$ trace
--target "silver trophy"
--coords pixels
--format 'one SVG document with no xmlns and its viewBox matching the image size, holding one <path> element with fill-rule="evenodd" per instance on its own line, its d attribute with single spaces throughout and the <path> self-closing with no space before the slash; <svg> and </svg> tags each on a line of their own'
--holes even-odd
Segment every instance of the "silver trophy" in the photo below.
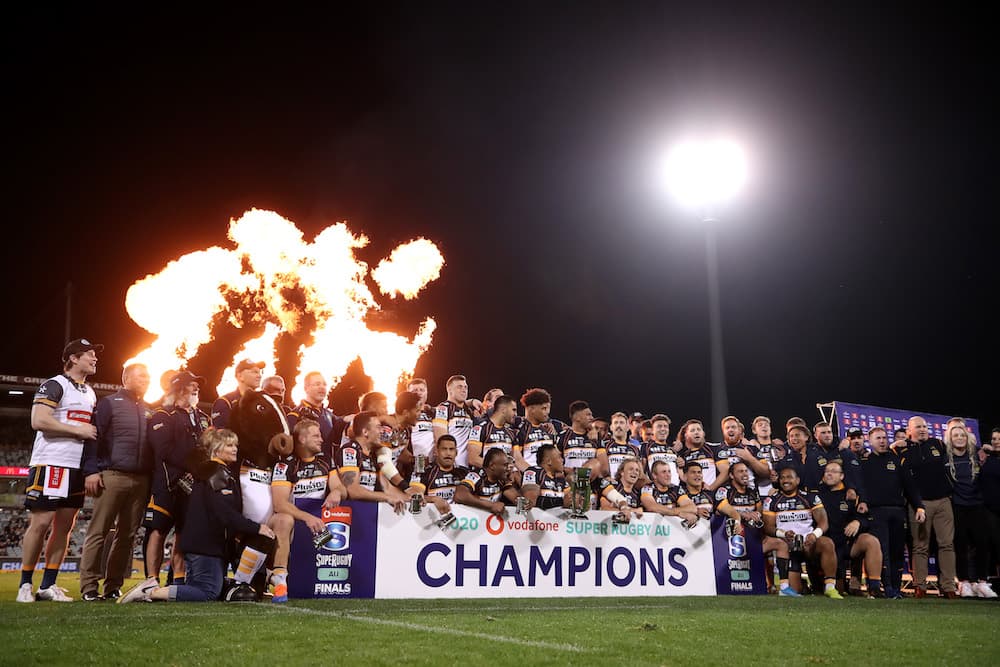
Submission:
<svg viewBox="0 0 1000 667">
<path fill-rule="evenodd" d="M 581 467 L 575 469 L 570 477 L 571 497 L 571 509 L 570 518 L 575 519 L 588 519 L 586 512 L 590 509 L 591 495 L 591 491 L 589 469 Z"/>
<path fill-rule="evenodd" d="M 517 499 L 515 513 L 521 515 L 525 514 L 528 509 L 528 499 L 523 496 L 519 496 Z"/>
<path fill-rule="evenodd" d="M 419 454 L 415 456 L 413 472 L 416 474 L 421 475 L 426 471 L 427 456 L 423 454 Z"/>
<path fill-rule="evenodd" d="M 411 514 L 420 514 L 422 511 L 423 499 L 421 494 L 413 494 L 410 499 L 409 510 Z"/>
</svg>

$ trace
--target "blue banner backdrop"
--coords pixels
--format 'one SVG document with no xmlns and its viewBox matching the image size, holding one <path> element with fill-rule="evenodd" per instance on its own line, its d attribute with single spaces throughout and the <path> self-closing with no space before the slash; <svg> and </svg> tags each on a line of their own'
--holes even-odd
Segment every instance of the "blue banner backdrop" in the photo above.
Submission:
<svg viewBox="0 0 1000 667">
<path fill-rule="evenodd" d="M 866 433 L 876 426 L 884 427 L 888 433 L 890 444 L 893 440 L 893 431 L 900 428 L 905 429 L 909 417 L 920 416 L 927 421 L 931 436 L 944 441 L 944 430 L 948 420 L 955 415 L 946 415 L 850 403 L 834 400 L 834 406 L 839 435 L 842 439 L 850 428 L 860 428 Z M 963 417 L 969 430 L 975 435 L 977 446 L 981 445 L 978 420 L 967 417 Z M 867 446 L 867 436 L 865 440 Z"/>
</svg>

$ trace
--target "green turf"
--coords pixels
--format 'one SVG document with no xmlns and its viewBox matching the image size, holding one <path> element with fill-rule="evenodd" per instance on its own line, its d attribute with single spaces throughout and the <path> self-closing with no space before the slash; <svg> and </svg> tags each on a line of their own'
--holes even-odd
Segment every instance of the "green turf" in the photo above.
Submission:
<svg viewBox="0 0 1000 667">
<path fill-rule="evenodd" d="M 360 665 L 569 665 L 621 665 L 814 664 L 996 665 L 1000 660 L 996 629 L 1000 604 L 986 601 L 828 599 L 760 597 L 668 598 L 436 601 L 294 601 L 287 605 L 181 604 L 43 603 L 15 604 L 17 574 L 0 574 L 0 664 L 201 665 L 306 665 L 354 663 Z M 74 577 L 63 575 L 60 584 L 73 589 Z"/>
</svg>

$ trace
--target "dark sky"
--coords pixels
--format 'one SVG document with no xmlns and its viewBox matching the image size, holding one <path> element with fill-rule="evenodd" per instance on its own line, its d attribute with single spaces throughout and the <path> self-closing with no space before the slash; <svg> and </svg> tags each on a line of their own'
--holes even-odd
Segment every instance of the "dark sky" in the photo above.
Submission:
<svg viewBox="0 0 1000 667">
<path fill-rule="evenodd" d="M 988 101 L 995 75 L 986 15 L 787 5 L 769 11 L 716 4 L 696 12 L 662 3 L 390 3 L 359 16 L 345 5 L 328 13 L 279 16 L 244 8 L 229 16 L 41 13 L 11 18 L 4 52 L 6 212 L 2 267 L 7 318 L 0 351 L 0 372 L 43 375 L 56 371 L 63 338 L 65 284 L 77 286 L 72 332 L 107 344 L 97 380 L 114 381 L 120 364 L 152 339 L 124 313 L 124 293 L 134 281 L 183 253 L 224 243 L 228 221 L 254 206 L 278 211 L 311 236 L 338 220 L 373 238 L 361 257 L 374 263 L 398 243 L 422 235 L 435 240 L 447 258 L 444 273 L 416 302 L 393 309 L 403 333 L 428 313 L 440 323 L 434 345 L 416 369 L 432 383 L 432 399 L 443 399 L 443 380 L 454 371 L 468 374 L 474 396 L 496 385 L 517 396 L 528 386 L 548 387 L 560 417 L 571 399 L 589 399 L 599 414 L 619 410 L 666 411 L 674 421 L 711 417 L 704 232 L 695 216 L 653 193 L 647 184 L 650 161 L 668 141 L 694 133 L 728 132 L 744 140 L 752 159 L 751 183 L 718 224 L 722 318 L 731 411 L 748 422 L 756 415 L 818 417 L 814 403 L 833 399 L 980 418 L 986 428 L 1000 423 L 995 315 L 998 290 L 996 244 L 986 230 L 995 223 L 996 106 Z M 205 353 L 199 371 L 218 378 L 226 356 Z"/>
</svg>

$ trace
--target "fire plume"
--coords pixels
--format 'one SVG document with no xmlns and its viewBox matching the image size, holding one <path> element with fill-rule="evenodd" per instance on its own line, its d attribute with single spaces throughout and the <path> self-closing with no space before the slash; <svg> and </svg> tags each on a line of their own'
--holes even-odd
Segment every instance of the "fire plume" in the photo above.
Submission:
<svg viewBox="0 0 1000 667">
<path fill-rule="evenodd" d="M 247 335 L 230 368 L 242 357 L 268 362 L 265 374 L 274 372 L 276 341 L 284 334 L 306 342 L 300 343 L 293 400 L 299 401 L 304 373 L 320 370 L 332 386 L 338 383 L 352 361 L 358 356 L 378 391 L 394 396 L 399 379 L 411 374 L 421 354 L 429 348 L 436 325 L 432 318 L 425 318 L 412 339 L 390 332 L 371 330 L 366 323 L 367 314 L 381 309 L 367 283 L 369 276 L 383 295 L 411 299 L 440 275 L 445 260 L 435 244 L 423 237 L 400 245 L 372 271 L 354 253 L 370 243 L 366 236 L 353 234 L 344 223 L 332 224 L 308 243 L 295 224 L 274 212 L 253 209 L 229 224 L 228 237 L 234 248 L 213 247 L 184 255 L 132 285 L 126 295 L 125 306 L 132 320 L 157 337 L 152 344 L 125 363 L 145 363 L 154 379 L 167 370 L 181 368 L 213 339 L 213 329 L 221 320 Z M 236 386 L 229 369 L 216 389 L 222 394 Z M 152 386 L 146 398 L 154 398 L 158 390 Z"/>
</svg>

